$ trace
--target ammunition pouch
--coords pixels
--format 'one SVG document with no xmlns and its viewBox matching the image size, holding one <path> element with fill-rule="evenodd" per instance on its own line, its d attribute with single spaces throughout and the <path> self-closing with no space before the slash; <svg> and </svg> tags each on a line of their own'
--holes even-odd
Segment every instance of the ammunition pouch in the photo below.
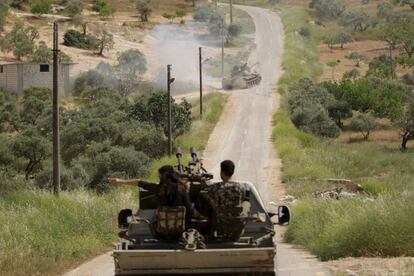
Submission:
<svg viewBox="0 0 414 276">
<path fill-rule="evenodd" d="M 186 222 L 186 208 L 183 206 L 173 207 L 163 206 L 156 209 L 154 225 L 154 229 L 156 236 L 157 236 L 163 239 L 172 240 L 179 238 L 185 230 Z"/>
</svg>

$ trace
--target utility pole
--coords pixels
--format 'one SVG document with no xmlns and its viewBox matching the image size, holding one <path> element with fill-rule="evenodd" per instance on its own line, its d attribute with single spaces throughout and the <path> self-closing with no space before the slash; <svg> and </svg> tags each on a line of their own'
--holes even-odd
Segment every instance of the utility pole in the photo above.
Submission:
<svg viewBox="0 0 414 276">
<path fill-rule="evenodd" d="M 172 152 L 172 127 L 171 108 L 171 83 L 176 79 L 172 78 L 171 77 L 171 66 L 173 66 L 169 64 L 168 66 L 167 64 L 167 90 L 168 94 L 167 99 L 168 112 L 167 116 L 168 136 L 168 153 L 171 158 Z"/>
<path fill-rule="evenodd" d="M 53 191 L 56 196 L 58 196 L 60 191 L 60 152 L 59 129 L 59 71 L 60 64 L 59 60 L 59 56 L 58 29 L 58 23 L 54 21 L 53 28 Z"/>
<path fill-rule="evenodd" d="M 199 81 L 200 88 L 199 86 L 200 94 L 200 119 L 202 118 L 203 110 L 203 101 L 202 96 L 203 98 L 202 83 L 202 47 L 199 47 L 199 73 L 200 83 Z"/>
<path fill-rule="evenodd" d="M 233 6 L 232 2 L 234 1 L 230 0 L 230 24 L 234 23 L 233 22 Z"/>
<path fill-rule="evenodd" d="M 224 32 L 225 24 L 225 20 L 223 17 L 222 22 L 222 36 L 221 34 L 222 41 L 222 45 L 221 62 L 221 74 L 223 79 L 224 77 Z"/>
</svg>

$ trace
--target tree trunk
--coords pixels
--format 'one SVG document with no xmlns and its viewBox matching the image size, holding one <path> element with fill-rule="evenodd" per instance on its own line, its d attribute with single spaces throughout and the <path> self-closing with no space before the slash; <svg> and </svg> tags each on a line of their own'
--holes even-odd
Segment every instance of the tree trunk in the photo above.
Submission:
<svg viewBox="0 0 414 276">
<path fill-rule="evenodd" d="M 82 24 L 83 33 L 84 37 L 86 35 L 87 27 L 87 23 L 83 23 L 85 24 Z"/>
</svg>

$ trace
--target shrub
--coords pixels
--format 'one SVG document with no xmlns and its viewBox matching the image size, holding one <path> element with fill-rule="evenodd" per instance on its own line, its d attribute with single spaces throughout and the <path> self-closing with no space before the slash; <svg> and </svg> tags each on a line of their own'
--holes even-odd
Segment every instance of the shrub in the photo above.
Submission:
<svg viewBox="0 0 414 276">
<path fill-rule="evenodd" d="M 309 27 L 305 26 L 304 26 L 300 28 L 298 33 L 302 36 L 306 38 L 310 37 L 311 32 L 310 31 Z"/>
<path fill-rule="evenodd" d="M 91 49 L 93 45 L 96 38 L 93 37 L 89 35 L 85 35 L 82 33 L 75 30 L 70 30 L 66 31 L 63 38 L 64 40 L 63 44 L 70 47 L 74 47 L 82 49 Z"/>
<path fill-rule="evenodd" d="M 75 80 L 74 85 L 73 94 L 76 96 L 80 96 L 85 89 L 86 87 L 90 87 L 94 88 L 102 86 L 106 86 L 109 85 L 106 80 L 107 80 L 103 75 L 96 70 L 88 70 L 87 72 L 83 73 Z"/>
<path fill-rule="evenodd" d="M 35 2 L 34 2 L 31 7 L 31 12 L 40 16 L 43 14 L 45 14 L 50 13 L 51 9 L 51 3 L 47 0 L 40 0 Z"/>
</svg>

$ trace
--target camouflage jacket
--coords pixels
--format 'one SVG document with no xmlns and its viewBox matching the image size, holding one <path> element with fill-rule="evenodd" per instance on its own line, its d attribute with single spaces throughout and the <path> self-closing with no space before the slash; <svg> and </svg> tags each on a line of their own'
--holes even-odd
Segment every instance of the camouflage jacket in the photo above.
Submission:
<svg viewBox="0 0 414 276">
<path fill-rule="evenodd" d="M 240 207 L 243 200 L 244 200 L 245 190 L 244 186 L 238 183 L 234 182 L 230 182 L 226 183 L 221 182 L 216 184 L 209 187 L 208 192 L 208 196 L 210 200 L 215 206 L 217 208 L 227 208 Z"/>
</svg>

